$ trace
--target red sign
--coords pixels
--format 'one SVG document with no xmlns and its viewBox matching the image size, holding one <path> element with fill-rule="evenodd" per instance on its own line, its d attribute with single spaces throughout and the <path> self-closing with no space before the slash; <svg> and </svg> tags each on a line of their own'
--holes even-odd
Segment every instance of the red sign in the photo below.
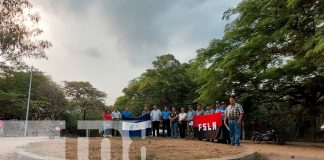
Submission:
<svg viewBox="0 0 324 160">
<path fill-rule="evenodd" d="M 220 134 L 220 130 L 222 123 L 222 114 L 223 113 L 219 112 L 218 113 L 206 115 L 196 116 L 194 116 L 193 123 L 194 127 L 194 131 L 195 137 L 197 137 L 199 139 L 215 139 L 219 138 Z"/>
<path fill-rule="evenodd" d="M 198 128 L 203 125 L 204 126 L 206 125 L 210 127 L 216 126 L 218 127 L 222 125 L 222 114 L 221 112 L 217 112 L 219 113 L 211 114 L 207 115 L 195 116 L 193 120 L 194 126 L 194 127 L 198 127 Z"/>
</svg>

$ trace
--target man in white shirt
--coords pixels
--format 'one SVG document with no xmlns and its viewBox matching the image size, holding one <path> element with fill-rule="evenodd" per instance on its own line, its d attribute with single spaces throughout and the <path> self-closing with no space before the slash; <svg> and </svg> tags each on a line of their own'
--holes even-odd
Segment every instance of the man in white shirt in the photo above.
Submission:
<svg viewBox="0 0 324 160">
<path fill-rule="evenodd" d="M 154 105 L 154 109 L 151 111 L 150 115 L 152 123 L 152 126 L 153 136 L 155 136 L 155 131 L 157 131 L 157 136 L 159 136 L 159 124 L 162 117 L 162 115 L 160 109 L 157 108 L 157 105 Z"/>
<path fill-rule="evenodd" d="M 118 110 L 116 106 L 115 109 L 112 113 L 111 112 L 113 122 L 112 123 L 112 128 L 113 128 L 112 132 L 113 136 L 117 136 L 119 135 L 118 131 L 119 125 L 119 121 L 121 118 L 121 114 Z"/>
</svg>

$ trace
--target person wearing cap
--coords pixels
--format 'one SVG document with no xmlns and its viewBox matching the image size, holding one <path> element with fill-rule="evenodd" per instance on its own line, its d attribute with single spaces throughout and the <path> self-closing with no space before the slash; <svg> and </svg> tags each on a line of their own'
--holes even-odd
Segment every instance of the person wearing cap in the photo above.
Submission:
<svg viewBox="0 0 324 160">
<path fill-rule="evenodd" d="M 239 104 L 235 102 L 235 97 L 231 97 L 229 101 L 230 101 L 230 105 L 228 105 L 228 106 L 225 113 L 225 119 L 224 123 L 229 125 L 230 133 L 231 145 L 240 146 L 240 142 L 241 126 L 242 121 L 244 112 L 243 109 L 243 107 Z"/>
<path fill-rule="evenodd" d="M 226 108 L 225 102 L 224 101 L 220 102 L 222 101 L 216 101 L 216 107 L 217 107 L 215 111 L 215 113 L 221 112 L 222 114 L 222 123 L 221 130 L 220 134 L 221 132 L 221 137 L 218 141 L 218 142 L 226 144 L 230 144 L 230 142 L 229 131 L 227 127 L 224 123 Z"/>
</svg>

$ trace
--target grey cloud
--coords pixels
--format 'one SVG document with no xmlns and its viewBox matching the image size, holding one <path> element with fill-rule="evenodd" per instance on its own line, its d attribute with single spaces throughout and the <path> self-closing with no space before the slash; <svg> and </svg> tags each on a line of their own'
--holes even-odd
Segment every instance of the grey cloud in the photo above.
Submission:
<svg viewBox="0 0 324 160">
<path fill-rule="evenodd" d="M 98 49 L 94 48 L 89 48 L 85 50 L 81 53 L 85 53 L 84 54 L 94 58 L 101 58 L 102 56 L 102 55 Z"/>
<path fill-rule="evenodd" d="M 178 38 L 193 43 L 201 43 L 206 41 L 206 36 L 208 36 L 208 41 L 217 35 L 212 34 L 222 34 L 223 29 L 216 33 L 212 31 L 220 29 L 215 27 L 215 21 L 220 21 L 223 5 L 220 5 L 219 1 L 213 0 L 124 0 L 95 0 L 91 1 L 69 0 L 54 0 L 56 1 L 41 2 L 47 4 L 47 8 L 51 8 L 52 12 L 63 19 L 67 19 L 67 24 L 76 22 L 77 21 L 69 22 L 67 18 L 74 19 L 78 19 L 80 25 L 87 25 L 87 18 L 98 16 L 104 22 L 98 22 L 98 25 L 104 25 L 102 31 L 88 30 L 85 32 L 100 32 L 108 37 L 113 37 L 116 41 L 114 48 L 116 53 L 120 54 L 120 57 L 128 60 L 131 65 L 141 68 L 149 67 L 153 59 L 157 56 L 167 52 L 177 44 L 170 44 L 171 38 Z M 92 7 L 100 13 L 97 15 L 89 15 L 89 11 Z M 237 2 L 226 2 L 230 5 Z M 94 51 L 89 55 L 97 55 Z M 228 9 L 223 7 L 223 10 Z M 80 30 L 81 28 L 75 28 Z"/>
<path fill-rule="evenodd" d="M 52 74 L 58 81 L 67 80 L 86 80 L 103 89 L 110 95 L 108 103 L 112 104 L 115 98 L 122 94 L 121 90 L 126 86 L 128 81 L 138 76 L 149 67 L 156 56 L 166 53 L 174 54 L 178 59 L 184 62 L 195 56 L 195 50 L 207 46 L 209 41 L 214 38 L 221 38 L 223 34 L 225 24 L 229 22 L 221 20 L 222 15 L 225 10 L 238 4 L 241 0 L 31 0 L 40 10 L 47 25 L 48 32 L 44 31 L 52 40 L 54 47 L 49 50 L 50 54 L 48 62 L 42 64 L 44 71 Z M 63 71 L 56 66 L 62 67 L 71 66 Z M 89 57 L 96 58 L 89 60 Z"/>
</svg>

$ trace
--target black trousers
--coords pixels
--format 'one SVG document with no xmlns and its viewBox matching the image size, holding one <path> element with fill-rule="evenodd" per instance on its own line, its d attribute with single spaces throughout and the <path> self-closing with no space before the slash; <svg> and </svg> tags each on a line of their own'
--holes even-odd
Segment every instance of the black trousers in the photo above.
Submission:
<svg viewBox="0 0 324 160">
<path fill-rule="evenodd" d="M 167 130 L 167 136 L 170 137 L 171 136 L 170 127 L 170 120 L 168 119 L 164 120 L 162 122 L 162 126 L 163 132 L 162 130 L 163 134 L 162 132 L 163 136 L 165 135 L 165 130 Z"/>
<path fill-rule="evenodd" d="M 117 128 L 118 128 L 119 128 L 119 119 L 113 119 L 112 126 L 114 128 L 115 128 L 117 129 L 111 129 L 111 134 L 114 136 L 120 136 L 120 134 Z"/>
<path fill-rule="evenodd" d="M 222 140 L 223 139 L 224 140 L 223 143 L 228 144 L 232 143 L 230 141 L 230 133 L 226 126 L 225 127 L 224 120 L 222 120 L 222 123 L 221 130 L 223 134 Z"/>
<path fill-rule="evenodd" d="M 179 123 L 180 134 L 180 138 L 185 138 L 185 136 L 187 125 L 187 121 L 181 121 L 181 124 Z"/>
<path fill-rule="evenodd" d="M 157 131 L 157 136 L 159 136 L 159 121 L 153 121 L 152 124 L 152 128 L 153 136 L 155 136 L 155 131 Z"/>
</svg>

